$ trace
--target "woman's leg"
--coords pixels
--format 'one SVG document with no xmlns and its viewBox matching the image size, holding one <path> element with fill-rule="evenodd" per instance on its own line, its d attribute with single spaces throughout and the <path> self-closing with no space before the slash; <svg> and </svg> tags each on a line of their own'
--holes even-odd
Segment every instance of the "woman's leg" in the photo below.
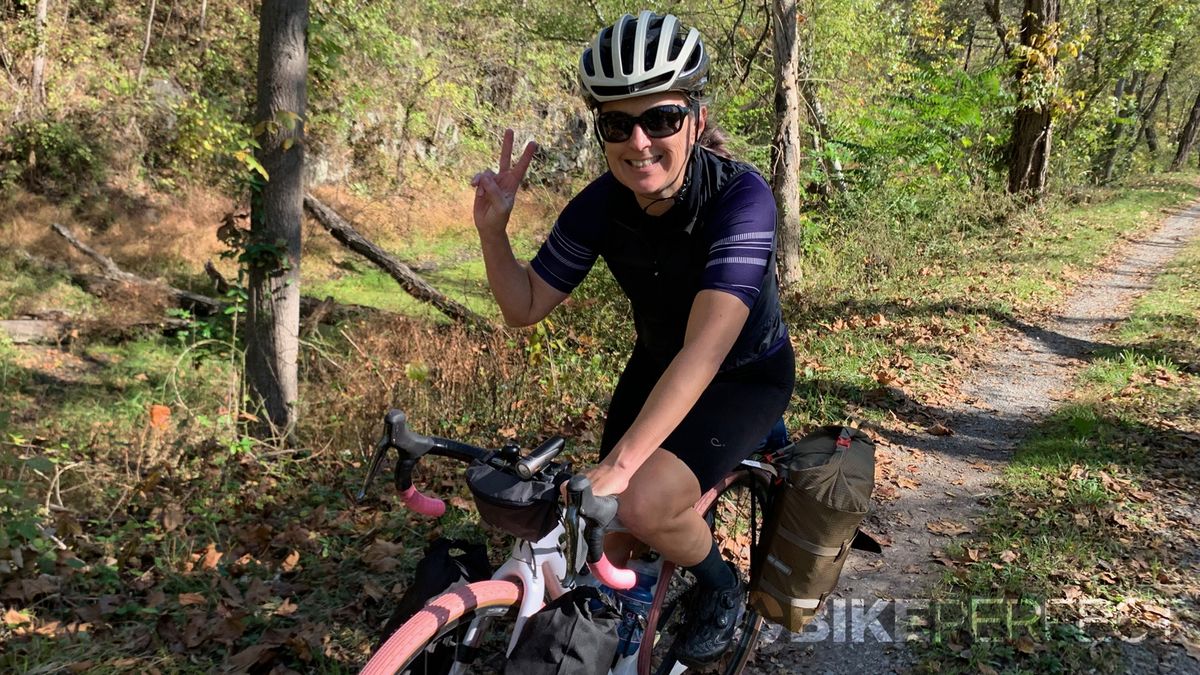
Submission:
<svg viewBox="0 0 1200 675">
<path fill-rule="evenodd" d="M 712 538 L 705 520 L 692 508 L 701 496 L 699 483 L 691 469 L 672 453 L 659 448 L 652 454 L 633 476 L 628 487 L 620 496 L 619 516 L 623 525 L 639 540 L 654 548 L 667 559 L 681 566 L 692 566 L 703 560 L 711 548 Z M 624 547 L 627 558 L 628 546 L 625 542 Z"/>
</svg>

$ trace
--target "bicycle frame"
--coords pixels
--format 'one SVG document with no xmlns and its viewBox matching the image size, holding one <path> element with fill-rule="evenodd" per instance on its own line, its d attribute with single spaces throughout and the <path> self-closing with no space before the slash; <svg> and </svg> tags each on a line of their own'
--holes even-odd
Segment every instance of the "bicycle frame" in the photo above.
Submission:
<svg viewBox="0 0 1200 675">
<path fill-rule="evenodd" d="M 561 523 L 539 541 L 517 540 L 508 559 L 493 574 L 492 579 L 516 581 L 522 585 L 521 599 L 506 649 L 506 654 L 511 654 L 527 620 L 543 607 L 544 599 L 554 600 L 568 590 L 563 583 L 573 587 L 575 574 L 572 570 L 581 568 L 587 549 L 578 537 L 571 537 L 570 528 Z M 492 617 L 479 615 L 470 624 L 464 637 L 464 647 L 477 647 L 479 638 L 486 633 L 484 629 Z M 610 671 L 610 675 L 631 675 L 638 672 L 639 651 L 620 659 Z M 575 552 L 573 566 L 568 566 L 564 548 L 570 548 L 573 539 Z M 456 663 L 450 672 L 454 675 L 465 672 L 464 664 Z M 609 533 L 627 531 L 617 523 L 608 529 Z M 568 541 L 565 546 L 559 543 L 565 535 Z M 661 571 L 664 562 L 660 559 L 659 566 Z M 681 665 L 676 672 L 684 672 Z"/>
</svg>

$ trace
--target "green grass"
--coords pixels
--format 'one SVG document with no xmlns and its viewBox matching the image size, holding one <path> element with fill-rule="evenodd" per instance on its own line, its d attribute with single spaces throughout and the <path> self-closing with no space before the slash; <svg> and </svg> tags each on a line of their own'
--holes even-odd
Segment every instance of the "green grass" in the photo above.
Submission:
<svg viewBox="0 0 1200 675">
<path fill-rule="evenodd" d="M 73 314 L 82 314 L 98 305 L 94 298 L 78 287 L 73 285 L 66 275 L 43 270 L 7 253 L 0 254 L 0 319 L 9 319 L 21 314 L 36 313 L 52 310 L 60 310 Z"/>
<path fill-rule="evenodd" d="M 1200 641 L 1194 569 L 1188 561 L 1200 543 L 1180 530 L 1172 509 L 1189 508 L 1200 485 L 1200 473 L 1195 470 L 1200 438 L 1200 377 L 1196 367 L 1200 337 L 1192 322 L 1200 312 L 1200 288 L 1194 281 L 1200 266 L 1200 240 L 1186 249 L 1133 309 L 1131 318 L 1108 334 L 1109 345 L 1079 374 L 1072 401 L 1035 429 L 1005 471 L 988 515 L 973 538 L 959 541 L 947 553 L 962 564 L 947 577 L 941 591 L 948 598 L 1008 596 L 1028 598 L 1036 602 L 1066 598 L 1099 603 L 1113 611 L 1101 621 L 1090 625 L 1083 641 L 1076 625 L 1085 610 L 1068 604 L 1035 650 L 1021 649 L 1011 640 L 999 643 L 975 640 L 968 633 L 958 637 L 959 650 L 936 644 L 927 649 L 923 666 L 927 672 L 978 672 L 984 665 L 996 672 L 1072 672 L 1074 668 L 1117 673 L 1122 667 L 1112 636 L 1146 633 L 1150 642 Z M 1071 655 L 1071 667 L 1044 661 L 1047 654 Z M 1160 615 L 1139 608 L 1165 608 L 1172 618 L 1164 623 Z M 1014 561 L 999 557 L 1007 551 L 1020 553 Z"/>
</svg>

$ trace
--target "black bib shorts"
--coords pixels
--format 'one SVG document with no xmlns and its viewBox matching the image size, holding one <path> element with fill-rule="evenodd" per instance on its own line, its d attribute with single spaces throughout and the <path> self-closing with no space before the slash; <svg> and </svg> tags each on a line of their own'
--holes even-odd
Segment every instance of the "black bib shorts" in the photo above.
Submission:
<svg viewBox="0 0 1200 675">
<path fill-rule="evenodd" d="M 794 355 L 790 343 L 785 339 L 776 351 L 756 361 L 717 374 L 685 418 L 661 446 L 681 459 L 697 477 L 702 493 L 711 488 L 757 448 L 786 409 L 794 389 L 795 375 Z M 649 395 L 668 365 L 660 362 L 643 349 L 636 348 L 616 386 L 609 408 L 600 448 L 601 459 L 608 455 L 637 417 Z"/>
</svg>

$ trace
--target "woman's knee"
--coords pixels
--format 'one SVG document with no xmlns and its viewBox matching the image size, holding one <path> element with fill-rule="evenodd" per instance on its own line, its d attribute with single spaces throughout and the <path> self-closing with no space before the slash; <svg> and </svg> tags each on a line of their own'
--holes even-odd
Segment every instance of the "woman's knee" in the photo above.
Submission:
<svg viewBox="0 0 1200 675">
<path fill-rule="evenodd" d="M 700 496 L 698 482 L 686 465 L 665 451 L 659 450 L 647 461 L 630 482 L 629 487 L 621 494 L 619 512 L 622 523 L 634 534 L 640 536 L 671 528 L 677 519 L 686 515 Z"/>
</svg>

